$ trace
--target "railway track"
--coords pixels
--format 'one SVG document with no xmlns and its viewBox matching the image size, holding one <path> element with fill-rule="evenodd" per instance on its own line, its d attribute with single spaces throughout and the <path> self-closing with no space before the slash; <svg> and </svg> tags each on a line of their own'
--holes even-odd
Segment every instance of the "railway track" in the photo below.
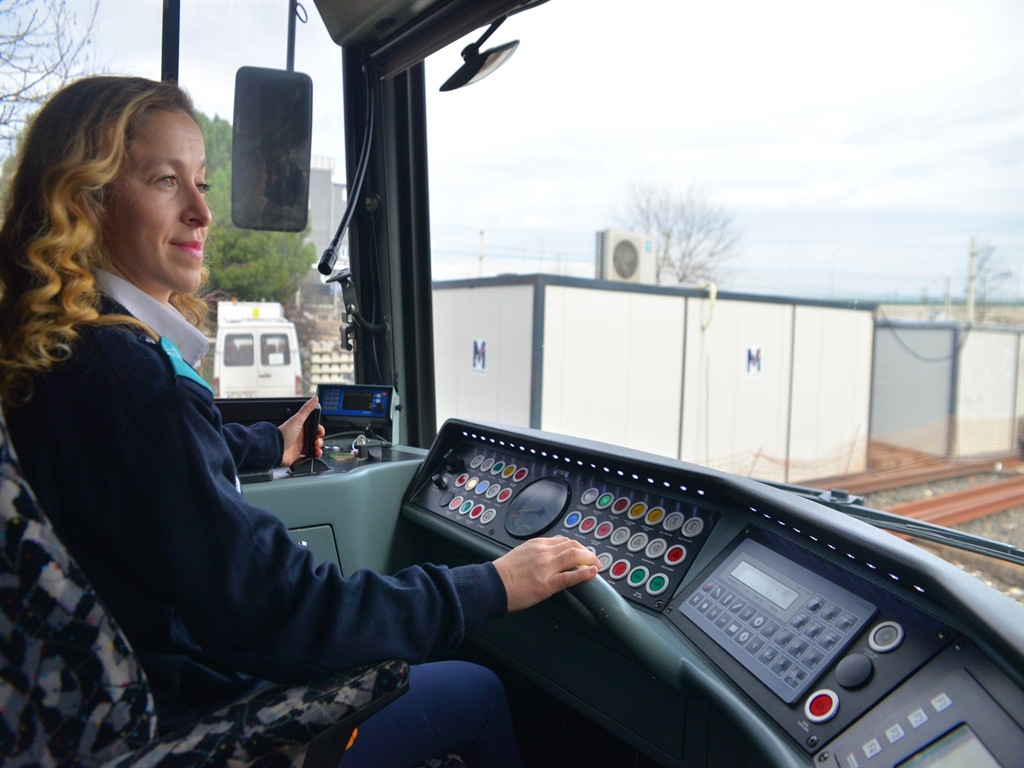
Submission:
<svg viewBox="0 0 1024 768">
<path fill-rule="evenodd" d="M 879 471 L 851 476 L 828 478 L 813 483 L 814 487 L 847 490 L 852 496 L 867 496 L 867 506 L 946 527 L 952 527 L 1024 549 L 1024 473 L 1020 456 L 1012 455 L 981 460 L 945 462 L 929 457 L 911 457 L 911 463 L 901 462 L 905 457 L 879 456 Z M 917 541 L 920 546 L 1002 592 L 1017 602 L 1024 603 L 1024 584 L 1020 565 L 961 549 L 953 549 L 926 541 Z M 901 533 L 893 533 L 902 538 L 914 538 Z M 933 494 L 923 498 L 913 498 L 924 493 Z"/>
<path fill-rule="evenodd" d="M 907 469 L 893 469 L 827 478 L 811 481 L 806 484 L 820 488 L 840 488 L 854 495 L 863 495 L 915 485 L 920 485 L 992 472 L 998 466 L 1005 470 L 1010 470 L 1020 466 L 1021 462 L 1019 457 L 1014 454 L 992 459 L 951 462 L 932 462 L 924 466 L 917 466 Z"/>
<path fill-rule="evenodd" d="M 946 493 L 915 501 L 892 505 L 888 510 L 893 513 L 949 527 L 1017 507 L 1024 506 L 1024 477 L 1018 476 L 1009 479 Z"/>
<path fill-rule="evenodd" d="M 981 460 L 943 461 L 932 458 L 911 457 L 911 466 L 900 466 L 900 457 L 885 456 L 881 463 L 890 465 L 888 469 L 845 476 L 818 479 L 807 483 L 812 487 L 844 490 L 854 496 L 866 496 L 914 486 L 927 486 L 945 481 L 970 478 L 975 476 L 1010 473 L 1009 478 L 936 495 L 912 501 L 886 505 L 878 502 L 868 504 L 897 514 L 946 526 L 952 526 L 1024 505 L 1024 475 L 1020 474 L 1021 460 L 1020 455 L 1011 454 Z"/>
</svg>

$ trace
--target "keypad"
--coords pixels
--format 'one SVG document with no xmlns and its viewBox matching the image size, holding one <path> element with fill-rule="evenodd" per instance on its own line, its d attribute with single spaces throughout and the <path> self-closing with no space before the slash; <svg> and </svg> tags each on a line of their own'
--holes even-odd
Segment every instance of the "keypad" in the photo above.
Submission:
<svg viewBox="0 0 1024 768">
<path fill-rule="evenodd" d="M 715 578 L 710 578 L 688 599 L 688 604 L 699 614 L 705 617 L 722 637 L 744 651 L 743 657 L 736 654 L 763 682 L 767 676 L 781 681 L 793 693 L 786 699 L 792 701 L 799 697 L 810 683 L 813 674 L 818 672 L 834 652 L 845 645 L 850 631 L 858 622 L 856 616 L 841 605 L 818 594 L 813 595 L 787 624 L 782 624 L 730 590 Z"/>
<path fill-rule="evenodd" d="M 702 628 L 711 639 L 787 703 L 793 703 L 817 680 L 852 641 L 875 612 L 876 607 L 860 597 L 752 539 L 739 539 L 733 551 L 724 553 L 689 590 L 680 603 L 681 613 Z"/>
</svg>

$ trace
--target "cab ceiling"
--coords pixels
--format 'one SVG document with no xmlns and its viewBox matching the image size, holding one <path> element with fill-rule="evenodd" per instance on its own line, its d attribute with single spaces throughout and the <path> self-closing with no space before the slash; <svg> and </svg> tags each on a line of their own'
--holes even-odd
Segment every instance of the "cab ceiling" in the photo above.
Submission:
<svg viewBox="0 0 1024 768">
<path fill-rule="evenodd" d="M 373 64 L 382 78 L 390 77 L 417 63 L 443 47 L 505 15 L 510 15 L 540 4 L 547 0 L 314 0 L 331 38 L 340 46 L 365 48 L 368 62 Z"/>
</svg>

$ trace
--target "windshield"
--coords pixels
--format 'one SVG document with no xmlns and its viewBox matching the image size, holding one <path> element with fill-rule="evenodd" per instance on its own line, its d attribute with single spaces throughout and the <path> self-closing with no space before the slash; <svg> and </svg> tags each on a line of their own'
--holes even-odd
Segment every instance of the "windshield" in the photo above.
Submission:
<svg viewBox="0 0 1024 768">
<path fill-rule="evenodd" d="M 527 426 L 633 448 L 775 483 L 848 491 L 866 505 L 903 512 L 1024 548 L 1021 464 L 1024 403 L 1024 9 L 1020 3 L 932 2 L 872 3 L 554 0 L 508 18 L 482 46 L 521 41 L 505 65 L 458 91 L 439 91 L 484 29 L 450 45 L 426 61 L 437 414 Z M 209 240 L 210 351 L 200 370 L 222 397 L 307 396 L 323 383 L 355 383 L 354 360 L 338 333 L 344 314 L 339 290 L 325 284 L 314 265 L 334 234 L 346 203 L 341 55 L 310 2 L 296 26 L 295 69 L 313 78 L 313 132 L 309 227 L 296 234 L 242 231 L 230 224 L 232 94 L 239 66 L 286 68 L 288 1 L 183 0 L 179 78 L 203 115 L 215 222 Z M 118 2 L 54 3 L 72 12 L 63 33 L 91 42 L 68 72 L 160 76 L 162 1 Z M 985 485 L 1003 500 L 955 499 L 952 506 L 986 514 L 970 519 L 903 505 Z M 0 0 L 5 16 L 31 15 L 31 2 Z M 1022 579 L 1017 569 L 1000 582 L 1019 600 Z M 336 268 L 348 264 L 344 244 Z"/>
<path fill-rule="evenodd" d="M 429 58 L 427 66 L 438 415 L 516 423 L 636 448 L 768 481 L 848 491 L 862 503 L 1024 547 L 1024 481 L 1021 477 L 1024 212 L 1024 51 L 1020 4 L 665 2 L 615 3 L 554 1 L 506 20 L 483 47 L 521 41 L 509 62 L 476 84 L 447 93 L 439 90 L 483 29 Z M 979 568 L 978 557 L 957 556 L 960 565 L 1022 600 L 1020 568 L 1012 565 Z M 979 501 L 980 486 L 991 486 L 1001 500 Z M 953 512 L 935 506 L 941 496 Z"/>
</svg>

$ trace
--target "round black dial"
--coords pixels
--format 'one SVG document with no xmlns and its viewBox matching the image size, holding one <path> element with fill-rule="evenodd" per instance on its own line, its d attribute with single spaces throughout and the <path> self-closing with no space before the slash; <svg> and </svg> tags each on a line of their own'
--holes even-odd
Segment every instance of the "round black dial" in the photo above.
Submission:
<svg viewBox="0 0 1024 768">
<path fill-rule="evenodd" d="M 525 539 L 541 534 L 553 525 L 560 517 L 569 503 L 570 492 L 567 484 L 559 478 L 545 477 L 537 480 L 522 489 L 510 504 L 505 520 L 506 531 L 513 537 Z"/>
</svg>

